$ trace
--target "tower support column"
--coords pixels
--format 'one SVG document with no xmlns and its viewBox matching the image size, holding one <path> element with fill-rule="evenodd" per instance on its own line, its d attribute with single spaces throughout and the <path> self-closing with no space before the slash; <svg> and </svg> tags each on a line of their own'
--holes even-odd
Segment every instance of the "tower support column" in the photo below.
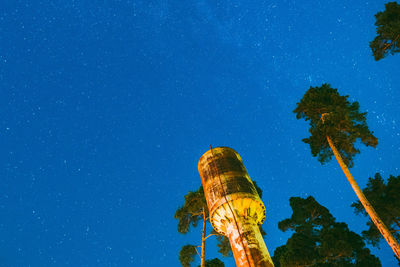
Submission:
<svg viewBox="0 0 400 267">
<path fill-rule="evenodd" d="M 226 234 L 230 241 L 231 246 L 237 267 L 274 267 L 258 225 L 253 220 L 242 218 L 236 219 L 236 223 L 232 220 L 226 224 L 227 233 Z"/>
</svg>

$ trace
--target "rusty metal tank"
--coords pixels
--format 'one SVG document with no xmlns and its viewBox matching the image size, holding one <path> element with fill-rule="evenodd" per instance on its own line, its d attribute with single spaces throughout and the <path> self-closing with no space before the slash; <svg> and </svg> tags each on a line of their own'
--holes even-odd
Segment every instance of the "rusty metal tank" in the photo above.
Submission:
<svg viewBox="0 0 400 267">
<path fill-rule="evenodd" d="M 245 267 L 256 267 L 273 266 L 273 264 L 262 236 L 258 227 L 264 222 L 266 215 L 266 210 L 250 178 L 239 154 L 234 150 L 228 147 L 217 147 L 209 150 L 199 159 L 198 168 L 200 174 L 209 211 L 211 224 L 216 231 L 229 238 L 231 246 L 237 266 Z"/>
</svg>

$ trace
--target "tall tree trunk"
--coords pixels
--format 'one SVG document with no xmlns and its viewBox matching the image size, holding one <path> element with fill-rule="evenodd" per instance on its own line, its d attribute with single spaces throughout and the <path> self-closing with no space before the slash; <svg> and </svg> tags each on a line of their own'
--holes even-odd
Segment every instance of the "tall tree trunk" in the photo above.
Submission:
<svg viewBox="0 0 400 267">
<path fill-rule="evenodd" d="M 201 267 L 205 267 L 205 248 L 206 230 L 206 218 L 205 209 L 203 205 L 203 226 L 202 237 L 201 254 Z"/>
<path fill-rule="evenodd" d="M 380 218 L 378 216 L 376 212 L 372 206 L 366 198 L 362 191 L 357 184 L 355 180 L 349 171 L 341 156 L 336 148 L 333 143 L 329 136 L 326 136 L 327 140 L 339 164 L 356 194 L 368 214 L 373 222 L 392 249 L 398 259 L 400 259 L 400 247 L 398 243 L 391 233 Z"/>
</svg>

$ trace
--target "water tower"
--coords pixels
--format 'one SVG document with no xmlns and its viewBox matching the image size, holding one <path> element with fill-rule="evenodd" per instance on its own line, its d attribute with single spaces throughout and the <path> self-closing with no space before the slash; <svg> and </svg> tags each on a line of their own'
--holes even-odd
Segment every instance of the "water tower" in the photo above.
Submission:
<svg viewBox="0 0 400 267">
<path fill-rule="evenodd" d="M 229 238 L 230 243 L 237 266 L 244 267 L 269 267 L 274 266 L 258 226 L 264 222 L 266 214 L 266 210 L 242 162 L 240 155 L 233 149 L 226 147 L 217 147 L 209 150 L 199 159 L 198 168 L 200 174 L 209 211 L 211 224 L 216 231 Z"/>
</svg>

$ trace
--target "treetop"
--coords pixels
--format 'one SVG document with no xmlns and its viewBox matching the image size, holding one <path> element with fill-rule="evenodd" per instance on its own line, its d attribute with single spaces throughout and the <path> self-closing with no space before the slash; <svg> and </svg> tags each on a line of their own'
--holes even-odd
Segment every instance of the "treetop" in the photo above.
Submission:
<svg viewBox="0 0 400 267">
<path fill-rule="evenodd" d="M 178 226 L 178 232 L 183 233 L 187 233 L 191 224 L 194 227 L 196 227 L 198 222 L 203 216 L 203 208 L 207 219 L 208 215 L 208 210 L 207 205 L 204 194 L 203 187 L 201 186 L 197 191 L 191 191 L 184 197 L 185 201 L 184 205 L 177 210 L 173 218 L 179 219 Z"/>
<path fill-rule="evenodd" d="M 370 42 L 370 47 L 373 53 L 375 60 L 377 61 L 383 58 L 388 54 L 393 54 L 400 51 L 400 5 L 395 2 L 389 2 L 385 4 L 385 11 L 376 13 L 375 16 L 376 19 L 375 26 L 377 26 L 377 35 L 374 40 Z"/>
<path fill-rule="evenodd" d="M 345 163 L 350 167 L 353 165 L 353 157 L 360 152 L 353 144 L 359 139 L 364 145 L 369 146 L 376 147 L 378 140 L 369 129 L 366 123 L 366 112 L 359 112 L 359 103 L 356 101 L 352 102 L 348 101 L 349 95 L 340 95 L 337 89 L 333 88 L 328 84 L 325 83 L 320 86 L 310 87 L 306 92 L 294 110 L 297 119 L 304 119 L 309 122 L 310 127 L 309 130 L 311 136 L 302 140 L 310 146 L 312 155 L 317 157 L 322 164 L 328 162 L 331 158 L 333 154 L 329 146 L 327 139 L 328 135 L 332 139 L 340 153 Z M 322 115 L 324 119 L 321 119 Z"/>
</svg>

